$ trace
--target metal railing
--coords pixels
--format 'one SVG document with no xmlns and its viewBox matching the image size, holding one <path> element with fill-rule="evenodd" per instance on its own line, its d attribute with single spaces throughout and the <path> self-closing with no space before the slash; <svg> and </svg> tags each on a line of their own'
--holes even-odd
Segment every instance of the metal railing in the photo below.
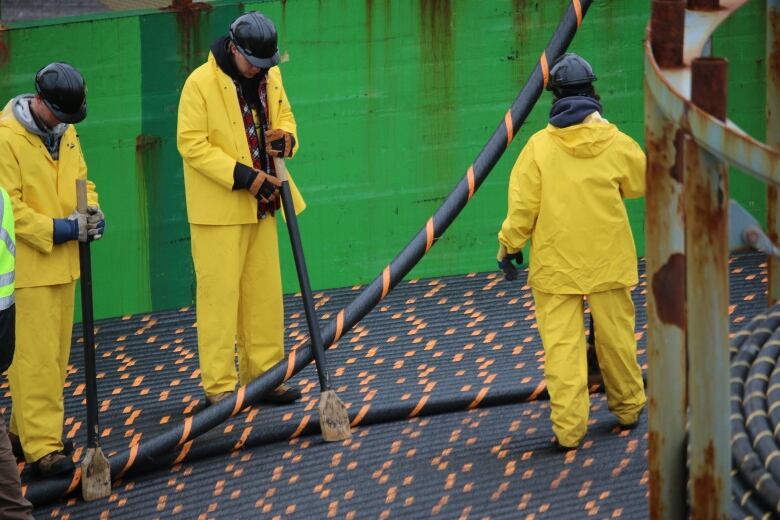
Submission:
<svg viewBox="0 0 780 520">
<path fill-rule="evenodd" d="M 780 0 L 768 0 L 767 63 L 768 144 L 759 143 L 726 117 L 727 61 L 706 56 L 712 34 L 717 27 L 748 0 L 687 0 L 654 0 L 645 48 L 645 122 L 648 163 L 646 220 L 648 289 L 649 492 L 651 518 L 728 518 L 731 504 L 731 431 L 729 406 L 728 281 L 729 224 L 728 165 L 733 165 L 769 185 L 770 219 L 767 227 L 775 243 L 780 223 L 777 188 L 780 184 L 780 152 L 776 147 L 780 140 L 780 100 L 778 94 Z M 770 302 L 780 299 L 780 265 L 775 258 L 770 263 Z"/>
</svg>

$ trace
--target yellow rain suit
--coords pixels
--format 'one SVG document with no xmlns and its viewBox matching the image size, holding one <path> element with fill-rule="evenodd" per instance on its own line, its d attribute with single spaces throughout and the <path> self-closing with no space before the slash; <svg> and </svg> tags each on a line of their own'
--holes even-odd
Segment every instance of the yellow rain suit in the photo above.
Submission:
<svg viewBox="0 0 780 520">
<path fill-rule="evenodd" d="M 76 199 L 75 179 L 87 177 L 87 169 L 75 128 L 70 124 L 61 138 L 58 159 L 54 160 L 40 137 L 25 129 L 16 119 L 9 102 L 0 115 L 0 185 L 8 191 L 14 211 L 16 239 L 16 350 L 14 360 L 8 372 L 12 402 L 12 412 L 9 430 L 20 437 L 26 460 L 32 463 L 52 452 L 64 449 L 61 441 L 64 416 L 63 388 L 70 354 L 73 319 L 75 282 L 80 276 L 78 242 L 72 241 L 57 245 L 53 241 L 53 218 L 65 218 L 75 210 Z M 88 182 L 88 203 L 97 206 L 97 196 L 93 182 Z"/>
<path fill-rule="evenodd" d="M 636 361 L 635 312 L 629 289 L 638 283 L 636 251 L 623 199 L 643 196 L 645 186 L 645 155 L 636 143 L 594 112 L 580 124 L 562 128 L 549 125 L 531 137 L 522 151 L 511 172 L 508 195 L 508 213 L 499 233 L 499 240 L 511 254 L 522 249 L 527 240 L 531 240 L 529 281 L 534 295 L 537 321 L 545 352 L 545 377 L 550 396 L 553 428 L 560 445 L 575 447 L 586 433 L 589 409 L 583 305 L 583 296 L 587 296 L 595 324 L 596 349 L 606 388 L 609 408 L 623 425 L 635 422 L 646 401 L 640 367 Z"/>
<path fill-rule="evenodd" d="M 177 145 L 184 162 L 184 180 L 193 259 L 197 283 L 196 310 L 199 355 L 202 383 L 207 397 L 234 390 L 238 381 L 243 385 L 262 374 L 283 358 L 283 306 L 276 219 L 270 216 L 258 221 L 256 199 L 246 190 L 232 190 L 234 167 L 237 161 L 251 167 L 252 161 L 235 85 L 230 77 L 222 71 L 211 52 L 207 62 L 196 69 L 185 82 L 179 104 Z M 268 70 L 267 93 L 270 128 L 281 129 L 294 135 L 296 144 L 293 153 L 298 149 L 297 127 L 278 66 Z M 297 213 L 306 207 L 291 178 L 290 187 Z M 238 348 L 240 382 L 235 367 L 236 344 Z"/>
</svg>

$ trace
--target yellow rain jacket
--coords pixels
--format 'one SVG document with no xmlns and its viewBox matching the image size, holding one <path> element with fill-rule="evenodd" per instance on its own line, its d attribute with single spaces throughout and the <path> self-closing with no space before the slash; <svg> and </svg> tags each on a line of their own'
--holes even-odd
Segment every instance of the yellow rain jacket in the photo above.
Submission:
<svg viewBox="0 0 780 520">
<path fill-rule="evenodd" d="M 69 125 L 61 139 L 58 161 L 52 159 L 40 137 L 26 130 L 15 118 L 10 101 L 0 114 L 0 185 L 7 190 L 13 206 L 17 244 L 16 273 L 16 287 L 21 288 L 56 285 L 68 283 L 78 279 L 80 272 L 77 240 L 55 246 L 53 240 L 53 218 L 66 218 L 75 210 L 76 202 L 75 179 L 87 177 L 87 168 L 74 125 Z M 88 181 L 88 203 L 97 206 L 98 199 L 93 182 Z"/>
<path fill-rule="evenodd" d="M 531 137 L 519 156 L 511 173 L 508 195 L 508 214 L 497 237 L 510 253 L 520 251 L 530 237 L 531 243 L 529 283 L 536 290 L 554 294 L 588 294 L 637 284 L 636 250 L 623 199 L 643 196 L 645 188 L 645 155 L 636 142 L 595 113 L 587 117 L 583 123 L 565 128 L 549 125 Z"/>
<path fill-rule="evenodd" d="M 231 225 L 257 223 L 257 200 L 246 190 L 232 190 L 234 165 L 238 161 L 252 168 L 252 161 L 240 107 L 232 79 L 220 69 L 214 57 L 210 52 L 207 62 L 196 69 L 188 78 L 182 90 L 178 115 L 177 145 L 184 162 L 184 179 L 189 223 L 207 225 Z M 283 86 L 279 66 L 268 70 L 267 90 L 270 127 L 288 132 L 295 136 L 294 154 L 298 148 L 297 126 Z M 291 176 L 289 182 L 296 213 L 303 211 L 305 204 Z"/>
</svg>

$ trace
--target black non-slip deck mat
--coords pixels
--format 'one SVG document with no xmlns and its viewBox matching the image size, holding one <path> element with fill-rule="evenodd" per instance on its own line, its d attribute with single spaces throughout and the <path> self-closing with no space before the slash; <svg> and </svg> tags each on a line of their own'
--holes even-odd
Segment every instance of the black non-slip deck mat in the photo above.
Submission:
<svg viewBox="0 0 780 520">
<path fill-rule="evenodd" d="M 398 286 L 377 308 L 328 352 L 334 387 L 351 410 L 380 410 L 420 405 L 424 408 L 468 397 L 469 402 L 483 395 L 521 394 L 525 399 L 537 397 L 542 380 L 543 354 L 534 322 L 532 300 L 523 272 L 520 280 L 506 283 L 495 272 L 406 282 Z M 185 310 L 107 320 L 98 324 L 98 362 L 102 441 L 108 455 L 166 429 L 185 414 L 193 413 L 205 404 L 199 384 L 193 311 Z M 245 445 L 283 439 L 302 433 L 317 420 L 317 378 L 312 366 L 291 381 L 305 390 L 303 402 L 289 407 L 254 407 L 213 430 L 178 454 L 192 469 L 211 464 L 214 458 L 191 462 L 192 455 L 214 454 L 245 446 L 238 456 L 270 449 L 269 445 L 250 449 Z M 742 255 L 731 260 L 731 329 L 737 330 L 765 305 L 765 263 L 760 255 Z M 84 443 L 83 387 L 80 370 L 82 355 L 77 339 L 71 359 L 72 365 L 66 386 L 66 436 L 75 437 L 77 447 Z M 285 298 L 287 349 L 306 340 L 305 321 L 298 296 Z M 322 320 L 330 319 L 358 293 L 358 288 L 346 288 L 316 294 Z M 645 328 L 644 275 L 635 291 L 640 360 L 644 365 Z M 41 509 L 40 513 L 66 512 L 77 519 L 84 504 L 77 500 L 72 506 Z M 139 486 L 151 476 L 141 474 L 129 476 L 117 489 Z M 320 442 L 317 435 L 292 442 Z M 7 384 L 0 406 L 8 406 Z M 549 424 L 545 422 L 543 435 L 550 440 Z M 176 482 L 187 482 L 187 476 L 180 475 Z M 644 453 L 635 453 L 645 466 Z M 439 416 L 424 419 L 437 424 Z M 30 483 L 26 470 L 25 483 Z"/>
</svg>

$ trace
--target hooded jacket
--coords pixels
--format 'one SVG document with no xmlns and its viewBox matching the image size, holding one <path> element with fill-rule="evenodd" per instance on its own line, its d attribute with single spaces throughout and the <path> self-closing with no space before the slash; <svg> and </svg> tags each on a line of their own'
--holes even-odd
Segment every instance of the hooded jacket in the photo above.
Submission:
<svg viewBox="0 0 780 520">
<path fill-rule="evenodd" d="M 508 195 L 508 212 L 499 234 L 499 241 L 512 253 L 521 250 L 527 241 L 531 240 L 529 283 L 533 288 L 547 293 L 570 294 L 588 294 L 637 284 L 637 262 L 635 245 L 623 199 L 643 196 L 645 189 L 645 156 L 638 144 L 594 111 L 582 123 L 560 128 L 551 124 L 531 137 L 519 156 L 511 172 Z"/>
<path fill-rule="evenodd" d="M 76 280 L 80 274 L 77 242 L 71 241 L 56 246 L 53 241 L 53 218 L 65 218 L 76 209 L 76 179 L 87 177 L 87 168 L 75 129 L 72 125 L 61 126 L 56 133 L 58 137 L 58 148 L 55 154 L 49 152 L 40 131 L 30 131 L 31 120 L 24 116 L 30 113 L 15 105 L 26 98 L 22 97 L 9 101 L 0 115 L 0 185 L 7 190 L 14 210 L 16 241 L 16 288 L 22 288 L 63 284 Z M 88 181 L 88 203 L 96 206 L 98 200 L 93 183 Z"/>
</svg>

